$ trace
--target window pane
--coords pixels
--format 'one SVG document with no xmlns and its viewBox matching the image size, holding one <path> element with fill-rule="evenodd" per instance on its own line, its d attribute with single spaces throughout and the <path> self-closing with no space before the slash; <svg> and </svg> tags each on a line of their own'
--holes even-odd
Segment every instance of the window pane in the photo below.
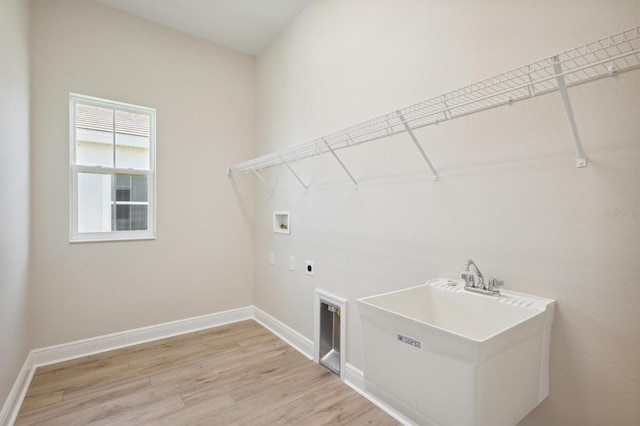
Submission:
<svg viewBox="0 0 640 426">
<path fill-rule="evenodd" d="M 148 180 L 146 176 L 134 175 L 116 174 L 116 201 L 147 202 L 148 202 Z"/>
<path fill-rule="evenodd" d="M 131 177 L 131 201 L 142 202 L 148 202 L 148 181 L 147 176 L 135 176 L 135 175 Z"/>
<path fill-rule="evenodd" d="M 111 189 L 112 187 L 110 174 L 87 173 L 78 173 L 78 232 L 82 233 L 87 232 L 110 232 L 112 227 L 111 220 Z"/>
<path fill-rule="evenodd" d="M 131 221 L 131 230 L 147 230 L 148 228 L 147 224 L 148 210 L 148 205 L 131 205 L 130 219 Z"/>
<path fill-rule="evenodd" d="M 130 205 L 116 205 L 116 221 L 115 226 L 116 224 L 115 230 L 130 230 Z"/>
<path fill-rule="evenodd" d="M 148 205 L 124 205 L 118 204 L 116 207 L 116 230 L 120 231 L 127 230 L 147 230 L 148 228 L 147 224 L 148 212 Z"/>
<path fill-rule="evenodd" d="M 81 104 L 76 104 L 75 118 L 76 148 L 76 163 L 80 165 L 94 165 L 106 167 L 114 167 L 113 136 L 113 129 L 114 111 L 110 109 Z"/>
<path fill-rule="evenodd" d="M 129 168 L 141 170 L 149 170 L 150 164 L 150 116 L 145 114 L 141 114 L 124 111 L 115 111 L 116 135 L 116 167 L 121 168 Z"/>
<path fill-rule="evenodd" d="M 116 177 L 116 201 L 131 201 L 131 176 L 127 175 L 121 175 L 119 173 Z"/>
</svg>

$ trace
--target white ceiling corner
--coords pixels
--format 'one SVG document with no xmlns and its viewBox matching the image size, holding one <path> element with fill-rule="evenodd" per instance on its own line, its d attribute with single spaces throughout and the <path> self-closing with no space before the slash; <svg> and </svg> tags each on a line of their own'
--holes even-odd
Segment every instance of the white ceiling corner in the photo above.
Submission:
<svg viewBox="0 0 640 426">
<path fill-rule="evenodd" d="M 206 40 L 246 53 L 254 55 L 258 53 L 295 17 L 300 13 L 311 0 L 93 0 L 98 3 L 181 31 Z"/>
</svg>

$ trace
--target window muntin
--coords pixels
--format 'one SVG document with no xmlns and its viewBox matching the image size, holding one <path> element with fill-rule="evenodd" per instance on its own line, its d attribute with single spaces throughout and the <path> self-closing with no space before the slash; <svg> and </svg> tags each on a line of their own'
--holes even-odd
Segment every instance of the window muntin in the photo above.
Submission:
<svg viewBox="0 0 640 426">
<path fill-rule="evenodd" d="M 155 110 L 101 99 L 72 94 L 70 100 L 71 168 L 72 172 L 71 241 L 88 241 L 142 239 L 155 238 Z"/>
</svg>

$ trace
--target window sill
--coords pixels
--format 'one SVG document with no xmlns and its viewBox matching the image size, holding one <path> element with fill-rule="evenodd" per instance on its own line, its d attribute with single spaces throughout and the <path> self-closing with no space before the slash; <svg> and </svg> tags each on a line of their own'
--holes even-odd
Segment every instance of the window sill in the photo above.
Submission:
<svg viewBox="0 0 640 426">
<path fill-rule="evenodd" d="M 141 233 L 134 235 L 123 235 L 119 233 L 117 234 L 84 234 L 72 236 L 69 241 L 71 244 L 82 243 L 108 242 L 123 241 L 155 240 L 156 238 L 155 234 L 147 233 Z"/>
</svg>

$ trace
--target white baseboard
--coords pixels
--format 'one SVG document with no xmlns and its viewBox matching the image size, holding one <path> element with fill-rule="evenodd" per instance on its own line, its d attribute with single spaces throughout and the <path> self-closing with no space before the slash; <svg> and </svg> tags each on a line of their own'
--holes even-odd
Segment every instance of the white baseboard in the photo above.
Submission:
<svg viewBox="0 0 640 426">
<path fill-rule="evenodd" d="M 352 388 L 356 388 L 360 390 L 364 391 L 364 376 L 362 371 L 351 364 L 346 362 L 345 369 L 345 383 L 349 384 Z"/>
<path fill-rule="evenodd" d="M 91 338 L 33 350 L 33 362 L 36 367 L 69 360 L 138 344 L 166 338 L 235 322 L 252 319 L 252 306 L 210 314 L 133 329 Z"/>
<path fill-rule="evenodd" d="M 36 368 L 42 366 L 156 340 L 250 319 L 252 318 L 312 361 L 314 357 L 314 342 L 290 327 L 255 306 L 248 306 L 242 308 L 205 315 L 96 337 L 33 350 L 29 353 L 21 370 L 0 413 L 0 425 L 13 425 L 23 401 Z M 406 425 L 412 424 L 407 418 L 369 394 L 366 390 L 362 371 L 346 362 L 344 379 L 345 383 L 398 421 Z"/>
<path fill-rule="evenodd" d="M 251 319 L 253 311 L 251 306 L 175 321 L 95 337 L 43 348 L 32 350 L 33 362 L 36 367 L 64 361 L 103 352 L 192 332 L 240 321 Z"/>
<path fill-rule="evenodd" d="M 347 385 L 384 411 L 400 423 L 406 426 L 411 426 L 416 424 L 410 420 L 399 412 L 373 396 L 366 390 L 363 372 L 349 363 L 346 363 L 345 368 L 345 379 L 344 381 Z"/>
<path fill-rule="evenodd" d="M 7 398 L 0 413 L 0 425 L 11 425 L 14 423 L 27 391 L 35 370 L 32 359 L 31 353 L 29 353 Z"/>
<path fill-rule="evenodd" d="M 311 360 L 313 360 L 314 346 L 313 341 L 288 326 L 255 306 L 253 308 L 253 319 L 269 330 L 302 354 Z"/>
</svg>

